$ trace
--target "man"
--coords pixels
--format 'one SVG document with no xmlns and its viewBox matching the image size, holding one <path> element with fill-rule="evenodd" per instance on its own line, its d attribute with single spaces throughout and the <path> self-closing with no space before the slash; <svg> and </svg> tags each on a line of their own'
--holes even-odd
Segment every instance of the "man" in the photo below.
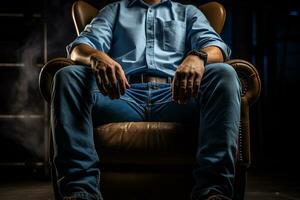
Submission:
<svg viewBox="0 0 300 200">
<path fill-rule="evenodd" d="M 99 189 L 99 179 L 100 173 L 97 167 L 99 159 L 94 147 L 93 134 L 93 126 L 111 122 L 128 121 L 160 121 L 193 122 L 200 124 L 199 141 L 196 158 L 199 166 L 194 172 L 196 183 L 191 195 L 192 200 L 227 200 L 232 198 L 235 169 L 238 127 L 240 118 L 240 86 L 238 78 L 232 67 L 222 62 L 230 57 L 230 50 L 220 37 L 212 28 L 200 10 L 190 5 L 184 5 L 166 0 L 125 0 L 106 5 L 85 29 L 67 48 L 70 58 L 84 65 L 75 65 L 66 67 L 57 72 L 54 78 L 51 107 L 51 118 L 55 152 L 54 161 L 57 173 L 58 186 L 61 196 L 65 199 L 102 199 L 101 193 Z"/>
</svg>

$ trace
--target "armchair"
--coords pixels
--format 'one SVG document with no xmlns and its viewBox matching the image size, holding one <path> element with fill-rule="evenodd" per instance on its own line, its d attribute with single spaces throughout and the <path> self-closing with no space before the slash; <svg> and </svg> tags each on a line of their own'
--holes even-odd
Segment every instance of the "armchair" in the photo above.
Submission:
<svg viewBox="0 0 300 200">
<path fill-rule="evenodd" d="M 188 125 L 168 122 L 123 122 L 121 123 L 110 123 L 94 128 L 94 139 L 96 148 L 101 157 L 101 171 L 102 180 L 101 189 L 103 196 L 110 199 L 188 199 L 193 184 L 192 173 L 192 169 L 195 163 L 194 155 L 196 151 L 194 128 Z M 241 120 L 239 132 L 238 147 L 238 161 L 236 165 L 235 189 L 234 200 L 242 200 L 244 196 L 246 181 L 246 171 L 250 164 L 250 139 L 249 116 L 249 106 L 255 102 L 259 96 L 261 87 L 258 73 L 253 65 L 246 61 L 235 59 L 227 62 L 236 70 L 242 84 L 242 99 Z M 68 58 L 56 58 L 45 64 L 40 73 L 39 83 L 41 92 L 46 101 L 49 103 L 51 98 L 51 86 L 53 77 L 56 71 L 61 68 L 76 63 Z M 79 34 L 83 29 L 97 13 L 99 10 L 83 1 L 78 1 L 73 4 L 72 11 L 72 15 L 77 34 Z M 221 33 L 226 17 L 226 9 L 220 4 L 215 2 L 211 2 L 198 7 L 206 16 L 217 33 Z M 60 199 L 57 192 L 56 178 L 52 167 L 52 178 L 54 191 L 56 199 Z M 52 166 L 53 151 L 53 147 L 51 142 L 49 161 Z M 185 137 L 187 133 L 191 137 Z"/>
</svg>

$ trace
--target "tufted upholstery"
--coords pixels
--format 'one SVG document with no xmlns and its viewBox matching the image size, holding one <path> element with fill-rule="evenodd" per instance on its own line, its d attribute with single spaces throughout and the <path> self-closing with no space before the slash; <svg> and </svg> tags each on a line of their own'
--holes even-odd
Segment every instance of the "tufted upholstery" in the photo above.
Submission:
<svg viewBox="0 0 300 200">
<path fill-rule="evenodd" d="M 196 127 L 176 123 L 164 122 L 122 122 L 106 124 L 95 128 L 94 133 L 95 145 L 101 160 L 102 178 L 101 190 L 106 199 L 186 199 L 191 189 L 192 183 L 191 171 L 195 163 L 194 157 L 197 139 L 195 132 Z M 251 161 L 250 150 L 249 106 L 255 102 L 259 96 L 261 87 L 259 76 L 254 66 L 248 62 L 243 60 L 235 59 L 227 62 L 236 70 L 242 84 L 242 99 L 241 120 L 238 143 L 239 147 L 238 151 L 237 174 L 235 180 L 235 200 L 239 200 L 243 199 L 246 179 L 246 170 Z M 39 80 L 40 90 L 45 99 L 49 104 L 51 97 L 51 86 L 53 77 L 56 71 L 61 68 L 75 63 L 71 60 L 66 58 L 56 58 L 45 64 L 41 71 Z M 94 7 L 83 1 L 78 1 L 73 4 L 72 10 L 72 14 L 77 34 L 79 34 L 86 24 L 97 14 L 98 10 Z M 224 7 L 220 4 L 215 2 L 210 2 L 199 7 L 206 16 L 216 31 L 220 33 L 224 25 L 226 14 Z M 56 177 L 52 175 L 55 194 L 58 200 L 57 192 Z M 52 144 L 50 146 L 51 153 L 53 151 Z M 53 154 L 51 154 L 50 158 L 51 164 Z"/>
</svg>

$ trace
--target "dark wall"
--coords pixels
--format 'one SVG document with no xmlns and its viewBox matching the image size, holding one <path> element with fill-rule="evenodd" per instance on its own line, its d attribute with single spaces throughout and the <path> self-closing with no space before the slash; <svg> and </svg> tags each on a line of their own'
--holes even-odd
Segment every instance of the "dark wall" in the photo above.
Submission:
<svg viewBox="0 0 300 200">
<path fill-rule="evenodd" d="M 255 64 L 260 73 L 262 81 L 262 89 L 261 98 L 252 109 L 252 130 L 253 134 L 252 141 L 254 166 L 262 166 L 272 168 L 292 168 L 297 169 L 299 166 L 294 161 L 300 150 L 297 140 L 299 131 L 297 131 L 298 127 L 299 99 L 296 95 L 300 84 L 300 42 L 299 38 L 300 30 L 300 7 L 297 1 L 288 1 L 278 3 L 247 1 L 235 1 L 233 12 L 233 51 L 236 57 L 241 57 L 251 61 Z"/>
</svg>

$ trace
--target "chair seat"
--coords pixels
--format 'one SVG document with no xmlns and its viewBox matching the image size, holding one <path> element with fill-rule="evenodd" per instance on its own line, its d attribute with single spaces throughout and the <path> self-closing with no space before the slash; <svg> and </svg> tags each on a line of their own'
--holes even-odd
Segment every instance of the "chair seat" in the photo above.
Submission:
<svg viewBox="0 0 300 200">
<path fill-rule="evenodd" d="M 181 165 L 191 164 L 195 163 L 196 148 L 197 140 L 197 135 L 194 127 L 189 125 L 183 125 L 178 123 L 166 122 L 122 122 L 120 123 L 111 123 L 99 126 L 94 129 L 94 133 L 95 145 L 99 155 L 101 163 L 108 164 L 131 164 L 172 165 L 176 164 Z"/>
</svg>

